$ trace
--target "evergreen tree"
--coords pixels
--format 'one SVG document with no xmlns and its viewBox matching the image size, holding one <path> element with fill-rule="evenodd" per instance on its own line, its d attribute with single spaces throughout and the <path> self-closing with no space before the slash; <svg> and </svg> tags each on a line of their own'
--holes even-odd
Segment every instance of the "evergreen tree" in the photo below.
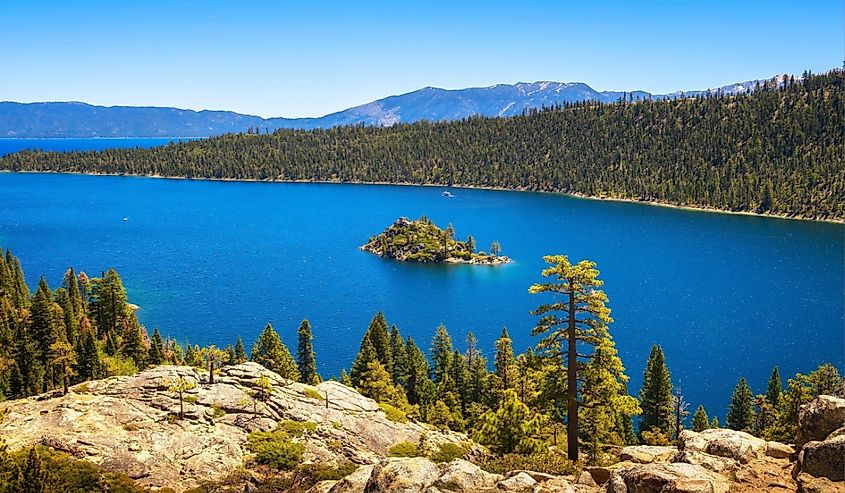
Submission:
<svg viewBox="0 0 845 493">
<path fill-rule="evenodd" d="M 700 432 L 706 429 L 710 429 L 710 423 L 705 409 L 703 406 L 699 405 L 696 410 L 693 417 L 692 426 L 692 430 L 696 432 Z"/>
<path fill-rule="evenodd" d="M 67 291 L 72 304 L 75 316 L 79 317 L 83 314 L 84 308 L 84 302 L 80 288 L 78 279 L 73 268 L 69 268 L 65 273 L 63 283 L 64 286 Z"/>
<path fill-rule="evenodd" d="M 612 339 L 608 336 L 603 338 L 596 347 L 593 356 L 584 368 L 581 392 L 581 430 L 590 445 L 590 459 L 592 463 L 597 460 L 600 444 L 612 444 L 621 445 L 625 443 L 622 431 L 618 426 L 620 417 L 629 417 L 639 414 L 641 410 L 636 399 L 627 394 L 627 376 Z"/>
<path fill-rule="evenodd" d="M 39 455 L 35 447 L 31 447 L 29 451 L 25 465 L 22 472 L 22 479 L 19 490 L 22 493 L 48 493 L 48 473 L 43 466 Z"/>
<path fill-rule="evenodd" d="M 269 323 L 261 333 L 252 348 L 252 361 L 260 364 L 266 368 L 277 373 L 283 378 L 290 380 L 296 381 L 300 380 L 299 372 L 295 361 L 288 349 L 281 340 L 278 334 Z"/>
<path fill-rule="evenodd" d="M 43 366 L 46 368 L 48 362 L 49 348 L 55 340 L 54 319 L 52 295 L 47 284 L 45 279 L 41 277 L 39 283 L 38 289 L 34 297 L 30 308 L 29 325 L 29 332 L 37 348 L 37 354 Z"/>
<path fill-rule="evenodd" d="M 392 367 L 390 368 L 391 378 L 394 384 L 404 387 L 406 381 L 407 359 L 407 353 L 404 341 L 397 327 L 394 324 L 391 329 L 390 338 L 390 345 L 392 357 Z"/>
<path fill-rule="evenodd" d="M 408 400 L 412 404 L 417 404 L 421 406 L 421 412 L 425 411 L 424 407 L 433 398 L 434 386 L 433 382 L 429 379 L 429 367 L 428 360 L 409 335 L 406 341 L 407 359 L 407 369 L 406 392 Z"/>
<path fill-rule="evenodd" d="M 512 346 L 512 341 L 506 327 L 503 327 L 500 338 L 495 341 L 495 345 L 496 351 L 494 365 L 496 374 L 500 383 L 500 392 L 513 387 L 515 383 L 516 363 Z"/>
<path fill-rule="evenodd" d="M 242 339 L 238 336 L 234 351 L 234 364 L 240 364 L 246 362 L 247 358 Z"/>
<path fill-rule="evenodd" d="M 754 404 L 754 433 L 758 436 L 766 431 L 773 421 L 774 413 L 772 406 L 768 402 L 766 396 L 762 394 L 758 394 L 755 399 Z"/>
<path fill-rule="evenodd" d="M 126 293 L 121 278 L 114 269 L 109 269 L 102 278 L 94 280 L 93 293 L 93 304 L 92 308 L 96 314 L 98 330 L 101 335 L 110 331 L 118 331 L 120 327 L 120 321 L 129 318 L 131 311 L 128 307 Z"/>
<path fill-rule="evenodd" d="M 127 318 L 121 319 L 120 323 L 122 327 L 122 342 L 121 353 L 126 357 L 132 359 L 138 369 L 145 369 L 148 360 L 147 337 L 146 332 L 137 320 L 134 314 L 130 314 Z"/>
<path fill-rule="evenodd" d="M 772 371 L 768 384 L 766 392 L 766 399 L 771 406 L 775 409 L 779 408 L 782 391 L 782 383 L 778 368 L 776 365 Z"/>
<path fill-rule="evenodd" d="M 598 288 L 604 283 L 597 278 L 599 274 L 594 262 L 584 260 L 575 265 L 571 264 L 565 255 L 544 256 L 550 266 L 542 271 L 543 277 L 554 277 L 553 282 L 533 284 L 529 289 L 531 294 L 549 293 L 562 296 L 563 300 L 539 306 L 532 314 L 541 317 L 531 334 L 544 336 L 538 346 L 547 357 L 563 362 L 566 367 L 567 392 L 566 403 L 568 454 L 570 460 L 577 461 L 579 454 L 579 427 L 578 422 L 579 392 L 578 379 L 584 367 L 579 361 L 578 347 L 598 346 L 608 335 L 607 324 L 612 322 L 605 293 Z"/>
<path fill-rule="evenodd" d="M 392 357 L 390 349 L 390 338 L 388 325 L 383 312 L 378 312 L 373 319 L 368 327 L 367 334 L 369 334 L 370 340 L 376 353 L 378 359 L 385 368 L 392 368 Z"/>
<path fill-rule="evenodd" d="M 352 383 L 356 387 L 360 386 L 363 375 L 367 370 L 369 364 L 375 361 L 380 361 L 375 348 L 372 342 L 371 333 L 368 331 L 364 336 L 358 353 L 353 363 L 350 375 Z"/>
<path fill-rule="evenodd" d="M 453 344 L 450 336 L 445 326 L 441 324 L 436 330 L 435 334 L 432 340 L 431 353 L 433 364 L 431 371 L 432 380 L 436 383 L 442 382 L 446 377 L 452 365 L 452 358 L 454 350 Z"/>
<path fill-rule="evenodd" d="M 489 374 L 487 364 L 487 360 L 478 347 L 478 342 L 472 331 L 467 334 L 467 343 L 466 360 L 468 368 L 468 388 L 467 401 L 470 403 L 477 403 L 479 404 L 487 402 L 489 387 Z"/>
<path fill-rule="evenodd" d="M 316 360 L 312 341 L 313 337 L 309 321 L 306 318 L 301 324 L 298 331 L 297 364 L 300 376 L 301 382 L 312 385 L 319 383 L 320 379 L 317 373 Z"/>
<path fill-rule="evenodd" d="M 57 367 L 57 373 L 62 383 L 63 389 L 63 394 L 67 394 L 69 381 L 73 368 L 77 363 L 76 353 L 72 345 L 64 339 L 60 339 L 53 343 L 50 348 L 50 360 L 51 364 Z"/>
<path fill-rule="evenodd" d="M 207 368 L 209 379 L 209 384 L 214 384 L 214 373 L 217 369 L 228 361 L 228 353 L 225 351 L 220 349 L 213 345 L 205 347 L 201 350 L 201 358 Z"/>
<path fill-rule="evenodd" d="M 21 470 L 17 463 L 8 451 L 6 442 L 0 438 L 0 493 L 19 493 L 21 485 L 23 480 Z M 3 262 L 3 256 L 0 254 L 0 262 Z"/>
<path fill-rule="evenodd" d="M 713 429 L 719 429 L 720 427 L 720 423 L 717 416 L 715 416 L 711 419 L 710 424 L 710 428 Z"/>
<path fill-rule="evenodd" d="M 836 389 L 840 384 L 841 378 L 837 369 L 828 362 L 819 366 L 819 368 L 808 375 L 808 379 L 812 389 L 812 393 L 814 397 L 821 395 L 833 395 Z"/>
<path fill-rule="evenodd" d="M 754 399 L 753 394 L 745 378 L 741 378 L 734 390 L 726 417 L 726 425 L 729 429 L 745 431 L 751 432 L 754 425 Z"/>
<path fill-rule="evenodd" d="M 640 404 L 642 411 L 640 426 L 640 432 L 655 429 L 667 437 L 671 436 L 675 427 L 673 391 L 670 373 L 665 363 L 665 358 L 662 348 L 658 345 L 653 345 L 644 374 L 642 387 L 640 393 Z"/>
<path fill-rule="evenodd" d="M 476 245 L 475 238 L 471 235 L 469 235 L 466 240 L 466 245 L 469 252 L 470 253 L 475 253 Z"/>
<path fill-rule="evenodd" d="M 150 347 L 148 354 L 149 358 L 149 363 L 152 365 L 159 365 L 165 362 L 164 347 L 164 342 L 159 331 L 158 326 L 154 330 L 151 340 Z"/>
<path fill-rule="evenodd" d="M 76 371 L 79 377 L 83 380 L 91 380 L 101 377 L 100 369 L 102 365 L 100 361 L 100 355 L 95 336 L 93 334 L 91 328 L 82 330 L 78 352 L 78 363 Z"/>
<path fill-rule="evenodd" d="M 503 394 L 501 405 L 495 411 L 491 410 L 483 414 L 480 419 L 480 427 L 475 439 L 497 453 L 530 453 L 537 452 L 542 449 L 542 443 L 537 437 L 540 427 L 540 418 L 519 400 L 517 393 L 512 389 L 506 389 Z"/>
</svg>

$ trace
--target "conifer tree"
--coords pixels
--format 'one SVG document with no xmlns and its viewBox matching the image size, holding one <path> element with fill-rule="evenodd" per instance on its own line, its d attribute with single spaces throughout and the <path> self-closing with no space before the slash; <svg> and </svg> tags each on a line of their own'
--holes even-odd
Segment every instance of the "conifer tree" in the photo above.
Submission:
<svg viewBox="0 0 845 493">
<path fill-rule="evenodd" d="M 745 378 L 741 378 L 734 390 L 728 409 L 726 416 L 726 426 L 730 429 L 750 432 L 753 428 L 754 424 L 754 399 L 753 394 Z"/>
<path fill-rule="evenodd" d="M 122 342 L 121 353 L 128 358 L 132 359 L 138 369 L 145 369 L 148 360 L 147 337 L 146 332 L 137 320 L 133 313 L 127 318 L 121 319 L 120 323 L 122 327 Z"/>
<path fill-rule="evenodd" d="M 18 493 L 23 479 L 20 468 L 17 463 L 8 451 L 6 442 L 0 438 L 0 493 Z M 3 262 L 3 256 L 0 254 L 0 262 Z"/>
<path fill-rule="evenodd" d="M 693 417 L 692 426 L 692 431 L 699 432 L 710 428 L 710 423 L 705 409 L 703 406 L 699 405 L 696 410 Z"/>
<path fill-rule="evenodd" d="M 484 413 L 480 419 L 480 428 L 475 438 L 481 443 L 488 446 L 493 451 L 504 454 L 509 453 L 521 453 L 526 454 L 539 451 L 542 447 L 542 442 L 536 438 L 540 428 L 540 417 L 520 401 L 516 392 L 512 389 L 506 389 L 503 394 L 501 404 L 495 411 L 491 410 Z"/>
<path fill-rule="evenodd" d="M 470 403 L 479 403 L 486 402 L 489 390 L 489 374 L 487 366 L 487 360 L 478 347 L 478 341 L 472 332 L 468 332 L 466 341 L 467 343 L 466 360 L 468 369 L 468 385 L 467 401 Z"/>
<path fill-rule="evenodd" d="M 719 429 L 720 427 L 720 423 L 717 416 L 715 416 L 711 419 L 710 424 L 710 428 L 713 429 Z"/>
<path fill-rule="evenodd" d="M 602 339 L 596 347 L 593 356 L 584 368 L 581 392 L 581 430 L 590 444 L 590 461 L 595 462 L 597 458 L 600 444 L 612 444 L 621 445 L 625 443 L 621 431 L 618 427 L 620 417 L 629 417 L 639 414 L 641 410 L 636 399 L 627 394 L 627 376 L 612 339 L 608 336 Z"/>
<path fill-rule="evenodd" d="M 57 373 L 62 383 L 63 389 L 63 394 L 67 394 L 69 381 L 73 368 L 77 363 L 76 353 L 72 345 L 62 338 L 53 343 L 50 348 L 50 360 L 51 364 L 57 367 Z"/>
<path fill-rule="evenodd" d="M 432 341 L 431 350 L 430 350 L 433 363 L 431 370 L 431 374 L 432 380 L 436 383 L 442 382 L 446 377 L 452 365 L 452 358 L 454 350 L 453 344 L 450 336 L 445 326 L 441 324 L 436 330 Z"/>
<path fill-rule="evenodd" d="M 369 326 L 367 332 L 378 359 L 386 369 L 392 367 L 392 356 L 390 350 L 390 338 L 388 325 L 383 312 L 378 312 L 374 317 Z"/>
<path fill-rule="evenodd" d="M 312 341 L 313 337 L 309 321 L 305 318 L 302 322 L 298 330 L 297 363 L 300 376 L 301 382 L 311 385 L 315 385 L 321 381 L 317 373 L 315 354 Z"/>
<path fill-rule="evenodd" d="M 93 309 L 96 314 L 98 330 L 101 335 L 110 331 L 116 331 L 120 329 L 120 321 L 128 318 L 131 311 L 128 307 L 126 293 L 121 278 L 114 269 L 110 269 L 99 279 L 95 280 L 93 290 Z"/>
<path fill-rule="evenodd" d="M 44 467 L 35 446 L 30 448 L 22 473 L 21 482 L 18 490 L 22 493 L 48 493 L 48 478 L 49 473 Z"/>
<path fill-rule="evenodd" d="M 78 352 L 78 358 L 77 373 L 82 380 L 90 380 L 95 379 L 101 376 L 100 370 L 101 366 L 99 351 L 96 340 L 91 328 L 87 328 L 82 330 Z"/>
<path fill-rule="evenodd" d="M 73 268 L 69 268 L 65 273 L 63 281 L 63 285 L 67 291 L 73 307 L 74 315 L 79 318 L 83 313 L 84 309 L 84 303 L 77 276 L 75 273 Z"/>
<path fill-rule="evenodd" d="M 41 277 L 39 283 L 38 289 L 34 297 L 30 308 L 29 325 L 29 332 L 33 340 L 36 344 L 39 358 L 44 368 L 47 365 L 50 345 L 54 342 L 54 319 L 52 295 L 45 279 Z"/>
<path fill-rule="evenodd" d="M 177 394 L 179 401 L 180 408 L 179 413 L 179 419 L 184 419 L 184 393 L 197 387 L 195 380 L 189 380 L 183 377 L 180 377 L 167 383 L 169 391 Z"/>
<path fill-rule="evenodd" d="M 429 367 L 428 360 L 410 336 L 406 340 L 407 360 L 408 364 L 406 373 L 407 377 L 406 384 L 406 392 L 409 404 L 419 404 L 424 415 L 426 405 L 433 401 L 435 389 L 433 382 L 429 379 Z"/>
<path fill-rule="evenodd" d="M 238 336 L 234 351 L 234 364 L 240 364 L 246 362 L 247 358 L 242 339 Z"/>
<path fill-rule="evenodd" d="M 500 392 L 513 387 L 515 383 L 516 363 L 512 346 L 512 341 L 506 327 L 503 327 L 500 338 L 495 341 L 495 345 L 496 351 L 494 365 L 496 374 L 500 383 Z"/>
<path fill-rule="evenodd" d="M 640 426 L 640 432 L 653 429 L 657 430 L 668 438 L 672 435 L 675 425 L 673 391 L 670 373 L 665 363 L 665 358 L 662 348 L 658 345 L 653 345 L 644 374 L 642 387 L 640 393 L 640 404 L 642 411 Z"/>
<path fill-rule="evenodd" d="M 397 327 L 394 324 L 391 329 L 390 338 L 390 344 L 392 359 L 392 367 L 390 368 L 391 378 L 394 384 L 404 387 L 406 381 L 407 359 L 407 353 L 404 341 Z"/>
<path fill-rule="evenodd" d="M 220 349 L 213 345 L 205 347 L 201 350 L 201 357 L 207 369 L 209 378 L 209 384 L 214 384 L 214 371 L 217 369 L 228 361 L 228 353 L 225 351 Z"/>
<path fill-rule="evenodd" d="M 773 421 L 773 408 L 768 402 L 766 396 L 762 394 L 758 394 L 755 398 L 754 405 L 754 433 L 758 436 L 766 431 Z"/>
<path fill-rule="evenodd" d="M 159 365 L 165 362 L 164 347 L 164 342 L 159 331 L 158 327 L 156 327 L 151 338 L 150 348 L 148 353 L 149 359 L 149 363 L 152 365 Z"/>
<path fill-rule="evenodd" d="M 186 341 L 186 348 L 184 358 L 184 364 L 188 366 L 197 366 L 198 355 L 198 351 L 195 346 Z M 255 361 L 255 359 L 252 360 Z"/>
<path fill-rule="evenodd" d="M 766 394 L 766 399 L 773 409 L 777 409 L 780 405 L 780 400 L 782 392 L 782 383 L 778 368 L 776 365 L 772 371 L 767 387 Z"/>
<path fill-rule="evenodd" d="M 819 368 L 813 371 L 807 376 L 812 389 L 812 393 L 814 397 L 821 395 L 833 395 L 837 386 L 841 383 L 841 378 L 837 369 L 828 362 L 819 366 Z"/>
<path fill-rule="evenodd" d="M 353 363 L 350 374 L 351 380 L 355 387 L 359 387 L 364 373 L 367 371 L 369 364 L 375 361 L 380 361 L 375 348 L 372 342 L 371 333 L 368 331 L 364 336 L 358 353 Z"/>
<path fill-rule="evenodd" d="M 341 369 L 339 380 L 340 383 L 348 387 L 353 387 L 354 385 L 351 378 L 345 369 Z"/>
<path fill-rule="evenodd" d="M 277 373 L 282 377 L 289 380 L 299 381 L 300 377 L 296 363 L 288 349 L 283 343 L 278 334 L 269 323 L 261 333 L 252 348 L 252 361 L 260 364 L 266 368 Z"/>
<path fill-rule="evenodd" d="M 607 324 L 612 322 L 605 293 L 598 288 L 604 283 L 597 278 L 599 274 L 594 262 L 584 260 L 575 265 L 571 264 L 565 255 L 553 255 L 543 257 L 550 266 L 542 271 L 543 277 L 553 277 L 553 282 L 533 284 L 528 291 L 533 294 L 549 293 L 562 296 L 562 300 L 539 306 L 533 314 L 541 317 L 531 334 L 544 336 L 538 346 L 547 357 L 563 362 L 566 367 L 567 395 L 567 452 L 570 460 L 577 461 L 579 454 L 579 428 L 578 421 L 579 393 L 578 378 L 584 367 L 579 361 L 577 346 L 597 346 L 608 334 Z"/>
</svg>

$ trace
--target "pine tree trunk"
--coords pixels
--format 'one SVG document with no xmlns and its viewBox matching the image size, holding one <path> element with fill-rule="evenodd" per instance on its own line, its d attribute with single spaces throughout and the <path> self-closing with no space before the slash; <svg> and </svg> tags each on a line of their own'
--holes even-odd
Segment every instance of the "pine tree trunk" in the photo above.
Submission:
<svg viewBox="0 0 845 493">
<path fill-rule="evenodd" d="M 568 458 L 574 462 L 578 461 L 579 452 L 578 443 L 578 418 L 577 385 L 577 363 L 576 340 L 575 297 L 572 288 L 572 281 L 570 278 L 569 307 L 569 316 L 567 333 L 568 337 L 567 372 L 567 436 Z"/>
<path fill-rule="evenodd" d="M 211 357 L 209 357 L 208 369 L 209 373 L 209 384 L 213 384 L 214 383 L 213 378 L 213 361 Z"/>
<path fill-rule="evenodd" d="M 63 363 L 62 366 L 63 389 L 63 395 L 67 395 L 68 391 L 68 378 L 67 374 L 66 363 Z"/>
</svg>

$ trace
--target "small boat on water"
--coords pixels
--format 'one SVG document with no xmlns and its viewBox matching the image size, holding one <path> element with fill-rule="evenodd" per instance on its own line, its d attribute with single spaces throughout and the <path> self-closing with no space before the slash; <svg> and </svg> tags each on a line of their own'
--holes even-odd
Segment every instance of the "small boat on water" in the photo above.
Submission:
<svg viewBox="0 0 845 493">
<path fill-rule="evenodd" d="M 443 191 L 442 194 L 443 197 L 451 198 L 455 196 L 450 192 L 448 191 Z"/>
</svg>

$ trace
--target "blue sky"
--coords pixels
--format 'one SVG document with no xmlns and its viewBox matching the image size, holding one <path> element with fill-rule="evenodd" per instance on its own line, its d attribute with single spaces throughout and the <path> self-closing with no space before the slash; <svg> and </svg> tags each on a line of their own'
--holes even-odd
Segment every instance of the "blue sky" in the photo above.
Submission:
<svg viewBox="0 0 845 493">
<path fill-rule="evenodd" d="M 492 1 L 406 2 L 232 1 L 52 2 L 2 0 L 0 15 L 0 99 L 25 102 L 75 100 L 99 104 L 157 105 L 197 109 L 226 109 L 265 116 L 318 116 L 383 97 L 429 86 L 456 88 L 538 80 L 583 81 L 600 90 L 646 90 L 658 93 L 711 87 L 788 72 L 821 71 L 841 66 L 845 53 L 845 8 L 843 0 L 786 1 L 630 2 L 502 2 Z"/>
</svg>

